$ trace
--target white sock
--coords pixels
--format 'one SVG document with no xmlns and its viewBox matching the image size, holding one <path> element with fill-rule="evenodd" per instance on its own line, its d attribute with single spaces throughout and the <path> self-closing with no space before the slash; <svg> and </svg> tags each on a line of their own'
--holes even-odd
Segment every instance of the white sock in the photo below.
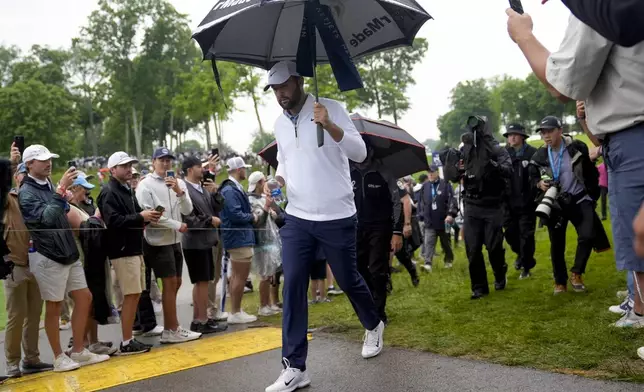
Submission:
<svg viewBox="0 0 644 392">
<path fill-rule="evenodd" d="M 132 340 L 133 339 L 127 339 L 129 340 L 124 340 L 122 343 L 123 346 L 127 346 Z"/>
</svg>

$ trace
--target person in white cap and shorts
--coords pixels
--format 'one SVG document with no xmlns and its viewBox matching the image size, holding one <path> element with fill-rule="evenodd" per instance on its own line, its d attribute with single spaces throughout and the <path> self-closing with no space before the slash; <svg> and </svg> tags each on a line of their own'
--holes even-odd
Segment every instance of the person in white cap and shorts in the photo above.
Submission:
<svg viewBox="0 0 644 392">
<path fill-rule="evenodd" d="M 30 269 L 37 281 L 42 298 L 45 302 L 45 330 L 54 355 L 54 372 L 73 371 L 81 366 L 107 361 L 110 356 L 94 354 L 84 347 L 84 337 L 93 297 L 88 289 L 82 264 L 79 260 L 80 256 L 66 215 L 70 208 L 68 188 L 72 185 L 78 174 L 75 167 L 69 168 L 63 175 L 58 185 L 54 186 L 50 179 L 52 171 L 52 158 L 60 157 L 41 145 L 33 145 L 24 150 L 23 159 L 29 174 L 24 178 L 19 194 L 19 202 L 25 223 L 30 232 L 35 252 L 30 254 Z M 72 318 L 73 346 L 68 354 L 61 349 L 59 330 L 59 319 L 64 298 L 68 292 L 76 304 Z"/>
</svg>

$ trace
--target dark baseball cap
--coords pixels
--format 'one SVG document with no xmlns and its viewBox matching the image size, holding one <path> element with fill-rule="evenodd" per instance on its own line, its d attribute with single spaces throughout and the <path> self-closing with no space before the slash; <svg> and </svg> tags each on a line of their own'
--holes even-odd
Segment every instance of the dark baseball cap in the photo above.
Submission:
<svg viewBox="0 0 644 392">
<path fill-rule="evenodd" d="M 429 166 L 429 172 L 437 172 L 439 170 L 437 165 L 433 164 Z"/>
<path fill-rule="evenodd" d="M 544 129 L 548 130 L 551 129 L 556 129 L 561 128 L 563 127 L 562 123 L 560 119 L 554 116 L 546 116 L 546 117 L 542 119 L 539 123 L 537 128 L 537 132 L 538 132 Z"/>
<path fill-rule="evenodd" d="M 160 147 L 155 150 L 153 154 L 152 159 L 158 159 L 168 157 L 172 159 L 176 159 L 174 155 L 172 153 L 167 147 Z"/>
<path fill-rule="evenodd" d="M 187 174 L 187 170 L 196 166 L 202 167 L 202 162 L 199 158 L 192 156 L 190 156 L 185 159 L 182 164 L 182 171 Z"/>
</svg>

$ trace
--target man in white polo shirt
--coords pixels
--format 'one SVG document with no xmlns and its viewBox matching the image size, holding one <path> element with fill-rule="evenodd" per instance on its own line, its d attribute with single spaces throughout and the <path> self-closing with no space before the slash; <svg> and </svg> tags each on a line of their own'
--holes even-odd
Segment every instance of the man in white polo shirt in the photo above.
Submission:
<svg viewBox="0 0 644 392">
<path fill-rule="evenodd" d="M 266 388 L 266 392 L 288 392 L 310 385 L 310 379 L 306 370 L 307 344 L 307 289 L 310 266 L 315 260 L 315 252 L 318 246 L 322 247 L 339 286 L 348 296 L 366 332 L 362 354 L 364 358 L 374 357 L 382 351 L 384 325 L 380 319 L 367 285 L 356 269 L 356 235 L 357 221 L 353 190 L 350 175 L 349 160 L 359 163 L 365 160 L 367 153 L 365 144 L 345 109 L 337 101 L 322 99 L 316 104 L 314 97 L 304 92 L 304 80 L 297 72 L 294 62 L 280 62 L 270 70 L 266 90 L 272 88 L 283 112 L 276 121 L 275 131 L 278 147 L 278 166 L 275 178 L 286 188 L 289 199 L 286 222 L 281 230 L 283 253 L 284 286 L 283 293 L 283 346 L 282 351 L 284 370 L 275 383 Z M 318 148 L 316 129 L 319 123 L 324 129 L 325 146 Z"/>
</svg>

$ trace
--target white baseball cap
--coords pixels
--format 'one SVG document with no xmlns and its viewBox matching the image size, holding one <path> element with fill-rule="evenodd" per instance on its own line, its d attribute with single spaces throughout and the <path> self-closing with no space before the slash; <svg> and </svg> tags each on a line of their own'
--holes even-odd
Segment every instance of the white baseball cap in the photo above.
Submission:
<svg viewBox="0 0 644 392">
<path fill-rule="evenodd" d="M 110 169 L 120 165 L 124 165 L 130 163 L 138 163 L 137 159 L 129 156 L 126 152 L 120 151 L 111 155 L 108 161 L 107 167 Z"/>
<path fill-rule="evenodd" d="M 41 145 L 32 145 L 26 148 L 23 153 L 23 164 L 34 160 L 43 161 L 47 161 L 53 158 L 59 158 L 59 155 L 51 153 L 47 148 Z"/>
<path fill-rule="evenodd" d="M 267 81 L 267 85 L 265 86 L 264 91 L 267 91 L 271 86 L 278 85 L 285 83 L 291 76 L 302 76 L 296 71 L 296 63 L 292 61 L 282 61 L 274 65 L 268 73 Z"/>
<path fill-rule="evenodd" d="M 258 171 L 254 171 L 248 178 L 248 192 L 254 192 L 258 183 L 263 180 L 265 180 L 265 177 L 263 173 Z"/>
<path fill-rule="evenodd" d="M 251 166 L 246 164 L 243 159 L 244 158 L 238 157 L 234 157 L 227 160 L 227 166 L 230 171 L 239 169 L 244 168 L 250 168 Z"/>
</svg>

